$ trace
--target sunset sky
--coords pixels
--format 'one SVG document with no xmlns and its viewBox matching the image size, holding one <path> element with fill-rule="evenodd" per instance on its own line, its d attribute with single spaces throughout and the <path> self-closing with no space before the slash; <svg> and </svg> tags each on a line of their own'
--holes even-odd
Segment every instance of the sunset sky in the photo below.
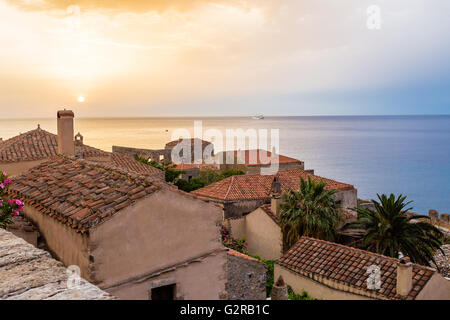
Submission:
<svg viewBox="0 0 450 320">
<path fill-rule="evenodd" d="M 446 0 L 211 0 L 0 0 L 0 118 L 52 117 L 60 106 L 74 109 L 79 117 L 132 116 L 265 115 L 382 114 L 450 114 L 450 1 Z M 367 27 L 367 8 L 371 5 L 380 6 L 382 19 L 381 30 L 372 30 Z"/>
</svg>

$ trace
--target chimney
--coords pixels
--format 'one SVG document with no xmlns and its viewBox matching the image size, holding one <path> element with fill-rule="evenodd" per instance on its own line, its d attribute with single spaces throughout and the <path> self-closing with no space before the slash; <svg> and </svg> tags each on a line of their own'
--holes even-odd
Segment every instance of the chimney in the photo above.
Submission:
<svg viewBox="0 0 450 320">
<path fill-rule="evenodd" d="M 277 176 L 275 176 L 273 182 L 272 181 L 271 194 L 271 209 L 273 213 L 277 216 L 279 216 L 280 212 L 281 202 L 281 193 L 282 191 L 281 184 L 279 181 Z"/>
<path fill-rule="evenodd" d="M 62 155 L 73 156 L 75 155 L 74 132 L 74 125 L 73 123 L 74 115 L 73 111 L 67 110 L 66 109 L 57 112 L 57 131 L 58 135 L 57 139 L 58 143 L 58 154 Z"/>
<path fill-rule="evenodd" d="M 397 294 L 404 296 L 408 295 L 410 291 L 412 288 L 412 273 L 413 265 L 410 261 L 410 257 L 405 257 L 401 258 L 397 266 L 397 282 L 396 286 Z"/>
<path fill-rule="evenodd" d="M 272 286 L 271 300 L 288 300 L 288 291 L 287 286 L 284 281 L 281 275 L 280 275 L 276 283 Z"/>
</svg>

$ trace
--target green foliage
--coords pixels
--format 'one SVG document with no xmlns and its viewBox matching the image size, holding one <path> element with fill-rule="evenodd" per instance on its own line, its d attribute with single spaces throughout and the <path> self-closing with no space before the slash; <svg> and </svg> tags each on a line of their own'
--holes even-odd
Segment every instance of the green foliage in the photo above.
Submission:
<svg viewBox="0 0 450 320">
<path fill-rule="evenodd" d="M 303 289 L 301 294 L 299 294 L 295 293 L 292 288 L 288 285 L 288 294 L 289 300 L 319 300 L 314 298 L 313 298 L 304 290 Z"/>
<path fill-rule="evenodd" d="M 190 192 L 201 188 L 205 186 L 205 183 L 198 177 L 194 178 L 193 178 L 189 181 L 188 181 L 184 179 L 176 179 L 174 184 L 181 190 L 185 191 L 186 192 Z"/>
<path fill-rule="evenodd" d="M 281 206 L 280 223 L 283 233 L 283 247 L 284 251 L 288 250 L 291 246 L 297 242 L 301 236 L 307 236 L 330 241 L 334 240 L 339 223 L 343 220 L 339 202 L 332 196 L 338 191 L 325 189 L 326 184 L 324 181 L 316 182 L 309 177 L 306 181 L 300 176 L 300 186 L 298 191 L 290 190 L 283 195 L 283 202 Z"/>
<path fill-rule="evenodd" d="M 343 229 L 354 228 L 360 228 L 365 230 L 361 240 L 364 249 L 384 255 L 397 258 L 400 252 L 405 256 L 408 256 L 413 262 L 424 265 L 429 265 L 429 261 L 434 261 L 433 256 L 436 251 L 442 246 L 443 235 L 441 231 L 430 223 L 422 220 L 430 220 L 430 217 L 422 215 L 409 216 L 407 213 L 413 208 L 408 207 L 413 201 L 406 202 L 406 196 L 399 195 L 396 199 L 392 193 L 389 197 L 384 194 L 382 195 L 377 195 L 379 201 L 371 200 L 375 207 L 375 211 L 367 208 L 357 208 L 357 221 L 346 225 Z"/>
<path fill-rule="evenodd" d="M 222 179 L 228 178 L 228 177 L 236 175 L 245 175 L 245 172 L 241 170 L 226 170 L 221 173 Z"/>
<path fill-rule="evenodd" d="M 228 229 L 223 226 L 222 225 L 221 232 L 222 242 L 224 246 L 237 251 L 244 254 L 248 254 L 247 247 L 247 243 L 245 237 L 242 239 L 237 239 L 233 238 L 232 234 L 228 231 Z"/>
</svg>

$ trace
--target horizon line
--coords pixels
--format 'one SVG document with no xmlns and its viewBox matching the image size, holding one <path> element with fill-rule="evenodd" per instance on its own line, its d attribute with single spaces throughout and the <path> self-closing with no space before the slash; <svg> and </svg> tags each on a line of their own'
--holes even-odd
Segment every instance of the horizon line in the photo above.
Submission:
<svg viewBox="0 0 450 320">
<path fill-rule="evenodd" d="M 315 115 L 268 115 L 263 117 L 268 118 L 283 118 L 306 117 L 312 118 L 313 117 L 425 117 L 429 116 L 430 117 L 443 116 L 447 117 L 450 116 L 450 112 L 449 114 L 366 114 L 343 114 Z M 105 117 L 99 116 L 83 116 L 77 117 L 75 114 L 75 118 L 82 119 L 135 119 L 164 118 L 187 118 L 191 119 L 200 118 L 250 118 L 255 115 L 199 115 L 195 116 L 189 115 L 171 115 L 163 116 L 165 115 L 155 116 L 109 116 Z M 13 117 L 9 118 L 0 118 L 0 121 L 7 120 L 43 120 L 54 119 L 54 117 L 27 117 L 23 118 L 17 117 Z"/>
</svg>

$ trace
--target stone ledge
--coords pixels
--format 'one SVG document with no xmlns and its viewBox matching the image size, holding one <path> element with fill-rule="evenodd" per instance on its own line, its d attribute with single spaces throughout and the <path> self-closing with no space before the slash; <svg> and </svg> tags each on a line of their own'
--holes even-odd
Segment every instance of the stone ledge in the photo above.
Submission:
<svg viewBox="0 0 450 320">
<path fill-rule="evenodd" d="M 110 300 L 117 299 L 81 278 L 80 283 L 74 288 L 69 289 L 67 285 L 68 273 L 64 265 L 60 262 L 52 258 L 48 252 L 36 248 L 22 239 L 17 237 L 10 232 L 0 229 L 0 300 L 45 300 L 49 299 L 64 300 Z"/>
</svg>

